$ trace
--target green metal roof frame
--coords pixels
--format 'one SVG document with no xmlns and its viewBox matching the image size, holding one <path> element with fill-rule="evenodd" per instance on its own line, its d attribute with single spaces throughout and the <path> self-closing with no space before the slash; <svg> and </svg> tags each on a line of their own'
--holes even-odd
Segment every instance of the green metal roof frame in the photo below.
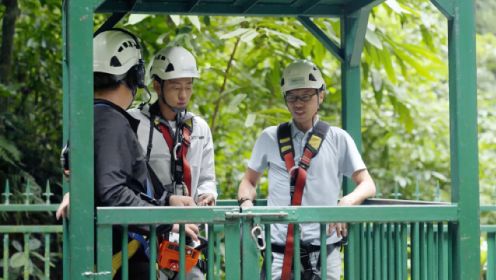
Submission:
<svg viewBox="0 0 496 280">
<path fill-rule="evenodd" d="M 71 179 L 68 185 L 72 196 L 68 229 L 69 248 L 64 248 L 69 256 L 69 265 L 64 266 L 64 279 L 84 279 L 98 275 L 94 273 L 94 222 L 93 113 L 92 41 L 94 25 L 93 18 L 94 13 L 113 13 L 106 25 L 111 26 L 127 13 L 239 16 L 295 16 L 342 64 L 342 124 L 361 148 L 361 125 L 360 62 L 370 10 L 384 0 L 188 0 L 63 0 L 63 35 L 64 41 L 63 78 L 64 100 L 63 104 L 64 126 L 64 139 L 71 139 Z M 456 233 L 452 246 L 454 279 L 478 279 L 480 262 L 479 249 L 479 201 L 476 86 L 474 0 L 430 0 L 448 20 L 450 138 L 452 197 L 452 203 L 457 206 L 458 220 L 451 225 Z M 341 42 L 333 42 L 309 17 L 339 17 L 341 22 Z M 350 242 L 346 258 L 347 262 L 356 260 L 356 242 Z M 346 279 L 360 279 L 358 272 L 347 269 L 345 275 Z M 344 190 L 347 194 L 353 187 L 349 182 L 345 182 Z M 358 237 L 351 230 L 351 240 Z"/>
</svg>

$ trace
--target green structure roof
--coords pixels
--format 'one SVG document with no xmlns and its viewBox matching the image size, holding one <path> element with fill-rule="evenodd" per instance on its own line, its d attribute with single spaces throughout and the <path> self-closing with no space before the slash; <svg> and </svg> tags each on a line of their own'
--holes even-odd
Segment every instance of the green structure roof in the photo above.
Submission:
<svg viewBox="0 0 496 280">
<path fill-rule="evenodd" d="M 311 0 L 191 0 L 187 1 L 183 0 L 143 0 L 139 1 L 117 0 L 105 0 L 100 4 L 96 10 L 97 13 L 105 13 L 126 12 L 131 10 L 135 13 L 150 13 L 183 14 L 216 15 L 259 16 L 339 16 L 352 13 L 367 6 L 372 6 L 382 2 L 377 0 L 323 0 L 319 1 Z"/>
</svg>

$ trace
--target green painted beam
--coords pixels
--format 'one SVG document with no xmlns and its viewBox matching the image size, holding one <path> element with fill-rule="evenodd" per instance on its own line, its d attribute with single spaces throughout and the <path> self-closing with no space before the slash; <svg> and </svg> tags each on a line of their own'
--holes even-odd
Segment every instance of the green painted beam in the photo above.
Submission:
<svg viewBox="0 0 496 280">
<path fill-rule="evenodd" d="M 480 231 L 483 232 L 494 232 L 492 233 L 496 232 L 496 225 L 481 225 L 480 227 Z"/>
<path fill-rule="evenodd" d="M 480 262 L 479 241 L 479 199 L 478 166 L 477 117 L 477 94 L 476 79 L 475 12 L 474 1 L 468 0 L 452 0 L 455 12 L 453 18 L 448 21 L 449 78 L 450 141 L 451 161 L 452 201 L 458 204 L 459 222 L 454 228 L 455 238 L 453 249 L 453 266 L 455 279 L 478 279 Z"/>
<path fill-rule="evenodd" d="M 344 12 L 343 10 L 343 14 L 352 14 L 360 10 L 369 10 L 385 1 L 383 0 L 352 0 L 350 4 L 346 6 Z"/>
<path fill-rule="evenodd" d="M 173 2 L 165 4 L 160 1 L 138 1 L 132 10 L 133 13 L 156 14 L 176 14 L 181 15 L 185 14 L 204 15 L 241 16 L 318 16 L 327 17 L 332 16 L 337 17 L 341 15 L 344 10 L 342 5 L 325 4 L 323 3 L 315 5 L 309 8 L 305 7 L 297 7 L 285 4 L 259 2 L 255 4 L 246 6 L 240 6 L 230 5 L 224 2 L 213 3 L 199 2 L 193 8 L 189 1 Z M 126 1 L 95 1 L 96 11 L 94 12 L 101 13 L 128 12 L 129 10 Z"/>
<path fill-rule="evenodd" d="M 339 45 L 333 41 L 308 17 L 298 16 L 297 18 L 304 27 L 319 40 L 326 49 L 333 54 L 335 58 L 342 62 L 343 62 L 343 52 Z"/>
<path fill-rule="evenodd" d="M 62 233 L 64 228 L 60 225 L 3 225 L 1 226 L 0 227 L 0 233 Z"/>
<path fill-rule="evenodd" d="M 348 14 L 341 17 L 341 23 L 342 33 L 341 31 L 342 41 L 341 45 L 344 50 L 344 55 L 346 63 L 350 69 L 354 68 L 359 66 L 365 39 L 365 35 L 367 30 L 368 18 L 370 13 L 370 9 L 360 9 L 352 14 Z"/>
<path fill-rule="evenodd" d="M 68 80 L 67 92 L 69 100 L 68 131 L 71 147 L 70 159 L 71 167 L 70 189 L 71 197 L 76 199 L 71 199 L 69 231 L 69 240 L 77 240 L 77 242 L 70 242 L 69 250 L 71 258 L 69 271 L 71 279 L 80 279 L 83 274 L 92 272 L 94 268 L 94 235 L 89 233 L 94 232 L 94 216 L 93 137 L 93 69 L 92 61 L 93 55 L 92 51 L 93 27 L 93 8 L 90 1 L 67 1 L 64 11 L 67 21 L 66 29 L 67 33 L 65 47 L 68 78 L 63 78 Z"/>
<path fill-rule="evenodd" d="M 435 7 L 436 6 L 437 8 L 446 18 L 451 19 L 452 19 L 455 13 L 454 2 L 453 0 L 431 0 L 431 1 Z"/>
<path fill-rule="evenodd" d="M 225 212 L 230 212 L 235 213 L 239 211 L 239 207 L 220 207 L 217 206 L 213 207 L 129 207 L 97 207 L 97 224 L 154 224 L 160 224 L 166 222 L 171 224 L 174 223 L 224 223 L 226 220 Z"/>
<path fill-rule="evenodd" d="M 58 209 L 58 204 L 7 204 L 9 205 L 0 204 L 0 212 L 54 212 Z"/>
</svg>

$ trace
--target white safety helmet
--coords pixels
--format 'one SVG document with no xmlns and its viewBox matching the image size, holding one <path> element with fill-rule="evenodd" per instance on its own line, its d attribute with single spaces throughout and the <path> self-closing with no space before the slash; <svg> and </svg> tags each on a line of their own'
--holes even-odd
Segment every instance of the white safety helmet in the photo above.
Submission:
<svg viewBox="0 0 496 280">
<path fill-rule="evenodd" d="M 168 47 L 161 50 L 156 54 L 150 69 L 150 78 L 155 76 L 163 80 L 167 80 L 179 78 L 199 78 L 199 73 L 197 69 L 196 61 L 191 52 L 180 46 L 176 46 L 172 47 Z"/>
<path fill-rule="evenodd" d="M 93 40 L 93 71 L 115 75 L 117 76 L 126 74 L 134 65 L 139 65 L 144 68 L 143 62 L 141 59 L 141 52 L 139 43 L 134 35 L 127 31 L 122 29 L 113 29 L 104 31 L 96 35 Z"/>
<path fill-rule="evenodd" d="M 284 70 L 283 75 L 281 81 L 281 86 L 283 94 L 291 90 L 295 89 L 308 88 L 321 89 L 325 91 L 325 83 L 321 73 L 319 69 L 311 62 L 307 60 L 297 60 L 287 66 Z"/>
</svg>

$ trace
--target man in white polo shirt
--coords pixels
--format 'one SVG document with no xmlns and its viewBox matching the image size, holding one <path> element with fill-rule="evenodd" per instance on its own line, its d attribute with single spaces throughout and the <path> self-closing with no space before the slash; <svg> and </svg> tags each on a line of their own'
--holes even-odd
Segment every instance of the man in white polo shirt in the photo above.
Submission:
<svg viewBox="0 0 496 280">
<path fill-rule="evenodd" d="M 319 70 L 312 62 L 299 60 L 290 64 L 284 71 L 281 83 L 285 102 L 293 120 L 284 125 L 266 128 L 256 142 L 246 171 L 238 191 L 238 202 L 242 208 L 251 207 L 256 196 L 256 186 L 264 170 L 268 168 L 269 187 L 268 192 L 268 206 L 308 205 L 317 206 L 345 206 L 361 204 L 365 199 L 375 195 L 375 185 L 367 170 L 354 141 L 347 132 L 337 127 L 330 126 L 319 120 L 318 110 L 325 97 L 325 83 Z M 301 229 L 301 247 L 306 250 L 307 259 L 302 261 L 303 279 L 319 279 L 320 267 L 318 263 L 320 243 L 320 229 L 318 224 L 302 224 Z M 286 248 L 292 247 L 286 243 L 288 224 L 273 224 L 271 230 L 271 240 L 273 252 L 272 279 L 290 279 L 291 261 L 283 266 L 284 256 L 289 254 Z M 328 240 L 327 279 L 340 279 L 341 269 L 341 260 L 338 246 L 340 239 L 348 235 L 346 224 L 331 224 L 328 228 Z M 343 176 L 352 178 L 357 186 L 353 192 L 339 199 Z M 278 130 L 287 132 L 278 136 Z M 285 138 L 287 146 L 282 146 Z M 287 150 L 293 151 L 288 155 Z"/>
</svg>

